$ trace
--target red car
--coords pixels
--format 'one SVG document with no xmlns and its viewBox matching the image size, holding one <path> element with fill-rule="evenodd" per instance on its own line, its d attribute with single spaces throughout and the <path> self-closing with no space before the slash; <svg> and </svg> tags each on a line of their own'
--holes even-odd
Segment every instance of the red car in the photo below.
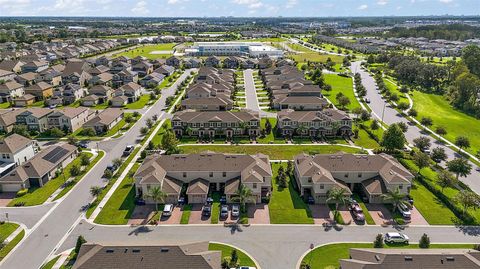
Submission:
<svg viewBox="0 0 480 269">
<path fill-rule="evenodd" d="M 350 205 L 350 210 L 355 220 L 356 221 L 360 222 L 364 222 L 365 220 L 365 216 L 362 209 L 358 203 L 355 202 Z"/>
</svg>

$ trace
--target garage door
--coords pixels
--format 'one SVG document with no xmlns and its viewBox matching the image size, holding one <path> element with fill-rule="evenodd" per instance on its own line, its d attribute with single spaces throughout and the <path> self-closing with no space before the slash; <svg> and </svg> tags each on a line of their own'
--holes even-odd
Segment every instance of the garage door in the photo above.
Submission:
<svg viewBox="0 0 480 269">
<path fill-rule="evenodd" d="M 206 199 L 204 195 L 189 195 L 189 203 L 204 203 Z"/>
<path fill-rule="evenodd" d="M 19 184 L 2 184 L 1 187 L 2 191 L 5 192 L 16 192 L 20 190 L 21 189 L 21 185 Z"/>
</svg>

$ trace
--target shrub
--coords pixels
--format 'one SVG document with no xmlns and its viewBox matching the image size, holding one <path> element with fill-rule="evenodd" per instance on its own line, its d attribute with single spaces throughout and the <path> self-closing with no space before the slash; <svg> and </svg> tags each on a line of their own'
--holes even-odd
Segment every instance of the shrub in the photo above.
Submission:
<svg viewBox="0 0 480 269">
<path fill-rule="evenodd" d="M 16 197 L 21 197 L 28 193 L 28 189 L 24 188 L 26 189 L 22 189 L 20 190 L 16 193 Z"/>
<path fill-rule="evenodd" d="M 80 235 L 81 236 L 78 236 L 75 248 L 74 250 L 76 254 L 78 254 L 80 249 L 83 244 L 87 242 L 84 238 L 84 237 Z"/>
<path fill-rule="evenodd" d="M 375 239 L 373 243 L 374 244 L 374 248 L 383 248 L 384 244 L 383 236 L 382 234 L 378 234 Z"/>
<path fill-rule="evenodd" d="M 422 248 L 429 248 L 430 246 L 430 239 L 427 235 L 427 234 L 424 233 L 420 239 L 419 243 L 419 247 Z"/>
<path fill-rule="evenodd" d="M 86 128 L 82 130 L 81 133 L 82 136 L 95 136 L 96 134 L 95 130 L 92 128 Z"/>
</svg>

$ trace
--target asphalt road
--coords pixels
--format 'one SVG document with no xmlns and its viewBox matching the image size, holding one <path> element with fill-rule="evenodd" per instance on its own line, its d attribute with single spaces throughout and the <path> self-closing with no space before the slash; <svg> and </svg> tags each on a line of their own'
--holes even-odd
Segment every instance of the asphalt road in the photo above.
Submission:
<svg viewBox="0 0 480 269">
<path fill-rule="evenodd" d="M 89 192 L 91 186 L 104 185 L 102 177 L 104 171 L 106 167 L 114 158 L 121 157 L 125 146 L 131 144 L 138 144 L 140 131 L 141 127 L 145 126 L 146 119 L 158 114 L 160 119 L 166 116 L 162 111 L 165 107 L 165 101 L 168 96 L 173 96 L 177 87 L 190 73 L 190 70 L 186 70 L 181 76 L 170 88 L 163 90 L 161 98 L 150 108 L 136 124 L 121 137 L 116 139 L 112 139 L 105 142 L 99 142 L 98 147 L 106 152 L 105 157 L 100 160 L 94 168 L 89 171 L 70 193 L 53 205 L 47 213 L 40 213 L 45 216 L 27 235 L 26 239 L 21 243 L 20 247 L 14 250 L 8 258 L 0 266 L 1 268 L 14 269 L 18 268 L 25 269 L 36 269 L 40 267 L 44 261 L 62 240 L 74 227 L 82 217 L 84 210 L 92 200 L 92 198 Z M 12 208 L 7 209 L 3 208 L 0 212 L 9 212 L 11 219 L 15 218 L 25 223 L 31 224 L 37 220 L 39 215 L 36 211 L 48 205 L 42 206 L 30 209 Z M 23 210 L 33 212 L 26 215 L 23 214 Z"/>
<path fill-rule="evenodd" d="M 90 242 L 100 241 L 105 242 L 128 244 L 153 244 L 186 243 L 200 241 L 213 241 L 235 245 L 250 254 L 259 264 L 262 269 L 291 269 L 296 268 L 297 263 L 302 256 L 309 248 L 310 244 L 318 245 L 336 242 L 372 242 L 377 234 L 397 230 L 391 227 L 371 226 L 346 226 L 338 229 L 332 228 L 327 228 L 317 225 L 253 225 L 249 227 L 242 227 L 242 231 L 233 231 L 229 228 L 218 225 L 139 226 L 135 227 L 125 226 L 117 226 L 113 227 L 96 225 L 83 221 L 76 228 L 71 235 L 59 249 L 61 251 L 74 247 L 77 236 L 82 235 Z M 410 237 L 412 242 L 417 242 L 424 233 L 428 233 L 432 243 L 479 243 L 480 227 L 448 227 L 432 226 L 430 227 L 407 227 L 402 231 Z"/>
<path fill-rule="evenodd" d="M 360 68 L 361 62 L 353 62 L 350 69 L 355 73 L 356 72 L 360 73 L 363 84 L 367 90 L 366 98 L 370 99 L 370 104 L 368 104 L 372 110 L 380 120 L 383 118 L 384 122 L 389 125 L 394 123 L 403 122 L 407 123 L 409 127 L 405 135 L 408 143 L 413 144 L 413 139 L 423 136 L 429 136 L 415 125 L 411 125 L 408 120 L 403 117 L 383 99 L 380 93 L 376 89 L 375 79 L 366 71 Z M 474 169 L 472 169 L 472 173 L 465 178 L 461 176 L 460 180 L 469 186 L 474 191 L 480 194 L 480 173 Z M 432 144 L 432 148 L 437 147 L 444 148 L 449 160 L 453 159 L 461 156 L 442 142 L 432 137 L 430 137 Z M 470 162 L 473 168 L 477 167 L 474 163 Z"/>
<path fill-rule="evenodd" d="M 261 117 L 276 117 L 275 113 L 268 112 L 261 110 L 258 101 L 257 97 L 255 84 L 253 76 L 253 71 L 252 69 L 248 69 L 244 71 L 244 83 L 246 98 L 246 108 L 255 111 L 259 112 Z"/>
</svg>

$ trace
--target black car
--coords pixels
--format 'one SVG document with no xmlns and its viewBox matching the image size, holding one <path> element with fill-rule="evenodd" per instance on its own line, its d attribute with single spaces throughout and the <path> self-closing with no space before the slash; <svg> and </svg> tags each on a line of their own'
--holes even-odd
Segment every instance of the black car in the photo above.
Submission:
<svg viewBox="0 0 480 269">
<path fill-rule="evenodd" d="M 226 204 L 227 202 L 226 196 L 222 196 L 220 199 L 220 203 L 222 204 Z"/>
<path fill-rule="evenodd" d="M 137 197 L 135 200 L 135 205 L 145 205 L 146 203 L 144 199 L 140 197 Z"/>
<path fill-rule="evenodd" d="M 87 148 L 88 148 L 89 141 L 83 140 L 84 141 L 79 141 L 77 144 L 78 147 L 86 149 Z"/>
<path fill-rule="evenodd" d="M 127 145 L 125 149 L 124 148 L 123 156 L 125 157 L 131 154 L 133 151 L 135 147 L 134 145 Z"/>
<path fill-rule="evenodd" d="M 205 204 L 202 209 L 202 216 L 209 217 L 211 214 L 211 204 Z"/>
<path fill-rule="evenodd" d="M 311 196 L 310 195 L 307 199 L 307 203 L 310 204 L 315 204 L 315 201 L 313 197 Z"/>
</svg>

